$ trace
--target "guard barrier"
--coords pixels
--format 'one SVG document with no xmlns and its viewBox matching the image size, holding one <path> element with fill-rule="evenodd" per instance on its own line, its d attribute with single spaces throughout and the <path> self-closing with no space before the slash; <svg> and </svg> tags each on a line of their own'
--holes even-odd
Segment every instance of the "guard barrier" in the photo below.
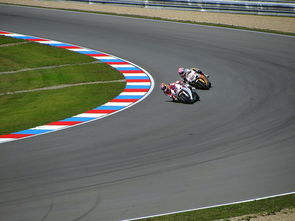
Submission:
<svg viewBox="0 0 295 221">
<path fill-rule="evenodd" d="M 194 10 L 198 11 L 219 12 L 235 13 L 254 14 L 265 15 L 288 16 L 295 16 L 295 2 L 283 2 L 280 0 L 271 0 L 267 2 L 263 1 L 229 1 L 207 0 L 188 0 L 184 1 L 178 0 L 71 0 L 74 1 L 93 3 L 116 4 L 134 6 L 140 7 L 161 8 L 171 8 L 183 10 Z"/>
</svg>

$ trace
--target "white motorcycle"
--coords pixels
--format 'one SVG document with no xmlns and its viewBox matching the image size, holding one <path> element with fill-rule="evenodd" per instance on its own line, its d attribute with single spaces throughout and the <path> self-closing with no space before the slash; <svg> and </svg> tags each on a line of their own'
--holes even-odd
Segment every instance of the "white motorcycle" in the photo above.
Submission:
<svg viewBox="0 0 295 221">
<path fill-rule="evenodd" d="M 208 78 L 209 78 L 209 76 L 204 74 L 197 75 L 196 70 L 197 69 L 193 68 L 194 72 L 188 77 L 190 77 L 189 84 L 193 87 L 197 89 L 209 90 L 211 87 L 211 83 Z"/>
<path fill-rule="evenodd" d="M 181 84 L 175 83 L 174 86 L 176 86 L 172 88 L 173 92 L 177 99 L 177 101 L 187 104 L 191 104 L 195 102 L 200 100 L 199 96 L 196 91 L 196 89 L 186 84 Z"/>
</svg>

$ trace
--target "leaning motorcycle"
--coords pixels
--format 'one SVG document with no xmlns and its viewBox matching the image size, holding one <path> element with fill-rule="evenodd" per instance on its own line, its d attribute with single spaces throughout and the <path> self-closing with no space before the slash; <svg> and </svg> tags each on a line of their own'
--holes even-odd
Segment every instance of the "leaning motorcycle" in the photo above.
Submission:
<svg viewBox="0 0 295 221">
<path fill-rule="evenodd" d="M 190 81 L 190 85 L 197 89 L 209 90 L 211 87 L 211 83 L 205 75 L 200 75 L 197 79 L 197 76 L 191 83 Z"/>
<path fill-rule="evenodd" d="M 191 104 L 199 100 L 200 100 L 199 96 L 196 91 L 196 89 L 189 86 L 185 85 L 176 84 L 177 90 L 177 94 L 176 94 L 178 101 L 187 104 Z"/>
</svg>

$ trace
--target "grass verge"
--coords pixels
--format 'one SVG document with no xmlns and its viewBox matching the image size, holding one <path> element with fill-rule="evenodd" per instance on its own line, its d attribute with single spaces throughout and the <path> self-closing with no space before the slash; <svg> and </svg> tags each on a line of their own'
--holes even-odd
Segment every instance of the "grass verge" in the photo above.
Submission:
<svg viewBox="0 0 295 221">
<path fill-rule="evenodd" d="M 11 92 L 62 85 L 100 81 L 107 81 L 120 80 L 124 79 L 122 74 L 108 65 L 103 63 L 91 63 L 97 60 L 89 56 L 50 46 L 34 43 L 17 45 L 9 45 L 1 48 L 0 53 L 0 68 L 1 72 L 9 70 L 17 70 L 27 68 L 39 68 L 51 66 L 49 69 L 36 69 L 14 73 L 0 74 L 0 93 Z M 66 118 L 87 111 L 103 104 L 110 100 L 121 92 L 125 86 L 126 82 L 108 82 L 108 83 L 78 86 L 60 89 L 30 92 L 10 95 L 0 95 L 0 134 L 6 134 L 30 128 Z M 22 40 L 0 36 L 0 44 L 16 43 L 24 41 Z M 55 67 L 64 64 L 69 64 L 70 66 Z M 80 64 L 85 62 L 87 64 Z"/>
<path fill-rule="evenodd" d="M 0 53 L 0 72 L 20 70 L 26 68 L 35 68 L 39 67 L 59 65 L 68 64 L 74 64 L 90 62 L 95 60 L 94 58 L 80 54 L 67 50 L 46 45 L 35 43 L 34 42 L 22 45 L 18 45 L 6 47 L 1 48 Z"/>
<path fill-rule="evenodd" d="M 26 42 L 23 40 L 14 38 L 3 36 L 1 36 L 0 41 L 0 45 L 15 43 Z"/>
<path fill-rule="evenodd" d="M 110 81 L 115 80 L 124 79 L 123 75 L 116 71 L 107 64 L 99 63 L 94 64 L 76 65 L 65 67 L 55 68 L 40 70 L 25 71 L 20 73 L 6 74 L 0 75 L 0 93 L 10 92 L 24 90 L 46 87 L 55 86 L 65 84 L 69 84 L 89 82 L 100 81 Z"/>
<path fill-rule="evenodd" d="M 196 210 L 196 211 L 180 213 L 176 214 L 143 219 L 138 219 L 138 221 L 200 221 L 223 220 L 229 220 L 229 218 L 246 215 L 252 214 L 269 215 L 273 215 L 282 210 L 286 208 L 295 208 L 295 194 L 288 195 L 249 202 L 218 207 L 208 209 Z"/>
<path fill-rule="evenodd" d="M 107 101 L 110 100 L 121 92 L 125 86 L 125 82 L 120 82 L 116 83 L 111 83 L 96 85 L 91 85 L 79 86 L 68 88 L 46 91 L 35 92 L 20 94 L 0 96 L 0 116 L 1 134 L 6 134 L 30 128 L 63 119 L 87 111 L 103 104 Z"/>
</svg>

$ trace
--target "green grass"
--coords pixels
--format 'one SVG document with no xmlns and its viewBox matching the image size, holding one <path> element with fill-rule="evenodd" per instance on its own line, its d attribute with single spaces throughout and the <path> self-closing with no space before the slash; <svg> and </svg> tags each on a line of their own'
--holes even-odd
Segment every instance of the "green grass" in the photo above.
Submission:
<svg viewBox="0 0 295 221">
<path fill-rule="evenodd" d="M 95 61 L 95 59 L 91 57 L 67 50 L 46 45 L 42 45 L 37 43 L 30 43 L 28 44 L 11 46 L 7 47 L 2 47 L 0 51 L 0 72 L 20 70 L 26 68 L 34 68 L 38 67 L 59 65 L 66 64 L 71 64 L 84 63 L 88 62 Z"/>
<path fill-rule="evenodd" d="M 22 72 L 11 74 L 6 74 L 0 75 L 0 93 L 17 91 L 38 88 L 53 86 L 64 84 L 70 84 L 86 82 L 101 81 L 109 81 L 113 80 L 124 79 L 123 75 L 116 71 L 108 65 L 103 63 L 98 63 L 94 64 L 78 65 L 48 69 L 29 71 Z"/>
<path fill-rule="evenodd" d="M 208 221 L 221 219 L 222 220 L 227 220 L 228 218 L 245 215 L 254 214 L 274 214 L 286 208 L 295 208 L 295 193 L 290 195 L 284 196 L 267 199 L 260 200 L 244 203 L 218 207 L 209 209 L 204 209 L 191 212 L 180 213 L 176 214 L 144 219 L 138 219 L 141 221 Z"/>
<path fill-rule="evenodd" d="M 108 81 L 124 79 L 122 74 L 108 65 L 103 63 L 91 63 L 97 60 L 89 56 L 50 46 L 34 43 L 15 45 L 2 47 L 0 51 L 0 71 L 15 70 L 26 68 L 40 68 L 46 66 L 69 64 L 72 66 L 58 67 L 52 67 L 49 69 L 38 69 L 6 74 L 0 74 L 0 93 L 10 92 L 24 90 L 69 84 L 99 81 Z M 119 94 L 125 86 L 125 82 L 110 83 L 78 86 L 60 89 L 31 92 L 9 95 L 0 95 L 0 134 L 6 134 L 34 127 L 73 116 L 94 108 L 107 102 Z M 0 44 L 3 44 L 24 41 L 21 40 L 0 36 Z M 90 63 L 92 64 L 80 64 L 82 63 Z"/>
<path fill-rule="evenodd" d="M 107 101 L 110 100 L 121 92 L 125 86 L 125 82 L 121 82 L 117 83 L 111 83 L 96 85 L 79 86 L 55 90 L 35 92 L 11 95 L 0 96 L 0 121 L 1 129 L 0 134 L 6 134 L 30 128 L 70 117 L 74 115 L 79 114 L 103 104 Z"/>
<path fill-rule="evenodd" d="M 0 45 L 8 44 L 13 43 L 26 42 L 23 40 L 14 38 L 3 36 L 1 36 L 0 41 Z M 1 51 L 3 49 L 2 47 Z"/>
</svg>

